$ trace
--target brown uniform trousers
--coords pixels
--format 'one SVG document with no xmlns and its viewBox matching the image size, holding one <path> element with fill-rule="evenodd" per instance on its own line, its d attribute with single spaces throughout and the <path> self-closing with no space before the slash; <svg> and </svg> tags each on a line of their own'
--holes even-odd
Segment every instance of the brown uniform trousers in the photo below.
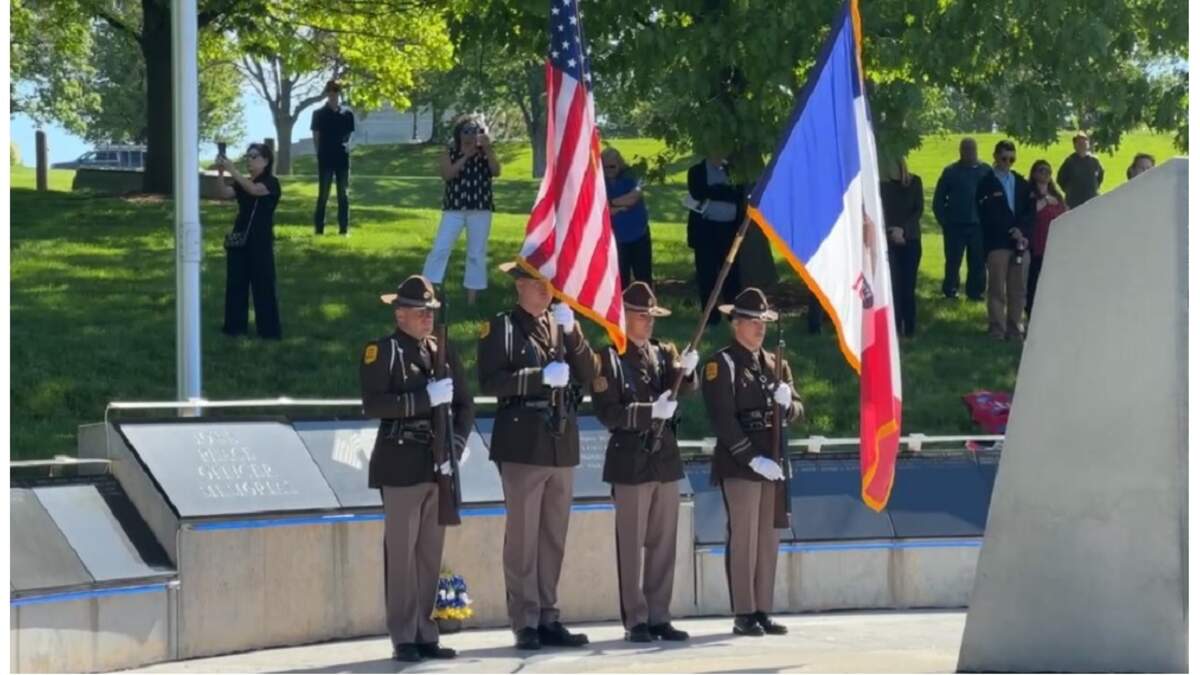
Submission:
<svg viewBox="0 0 1200 675">
<path fill-rule="evenodd" d="M 733 613 L 739 615 L 771 611 L 778 551 L 778 534 L 774 527 L 774 507 L 780 483 L 767 481 L 749 467 L 751 460 L 757 456 L 771 457 L 771 435 L 774 429 L 772 393 L 775 383 L 774 372 L 775 356 L 764 350 L 755 355 L 736 343 L 719 351 L 704 364 L 702 389 L 708 414 L 717 439 L 713 462 L 713 481 L 721 487 L 727 515 L 726 569 Z M 786 422 L 798 417 L 801 407 L 795 397 Z M 791 385 L 792 377 L 789 365 L 783 361 L 783 381 Z"/>
<path fill-rule="evenodd" d="M 503 560 L 509 618 L 514 631 L 558 622 L 557 587 L 561 570 L 573 495 L 573 467 L 579 463 L 578 421 L 574 403 L 563 407 L 566 414 L 562 434 L 552 428 L 554 406 L 550 388 L 542 383 L 542 370 L 552 359 L 549 313 L 534 317 L 519 307 L 494 318 L 485 324 L 478 345 L 479 378 L 483 393 L 497 396 L 499 402 L 489 455 L 498 464 L 505 496 L 506 516 Z M 577 387 L 592 381 L 595 371 L 595 356 L 579 326 L 562 340 L 562 355 L 570 368 L 571 381 Z M 558 389 L 554 398 L 569 393 L 569 389 Z"/>
<path fill-rule="evenodd" d="M 437 347 L 435 339 L 418 340 L 399 331 L 365 345 L 360 367 L 360 377 L 364 414 L 381 420 L 369 466 L 369 486 L 381 489 L 384 509 L 385 590 L 387 625 L 393 645 L 438 642 L 438 630 L 431 616 L 436 602 L 438 578 L 443 549 L 444 526 L 438 524 L 438 487 L 435 481 L 433 452 L 431 446 L 431 422 L 433 411 L 425 387 L 434 376 L 432 366 Z M 446 353 L 454 385 L 454 397 L 451 405 L 455 453 L 460 456 L 473 426 L 474 412 L 471 392 L 453 348 Z"/>
<path fill-rule="evenodd" d="M 677 373 L 678 352 L 673 345 L 652 340 L 643 347 L 631 344 L 622 356 L 613 347 L 600 352 L 598 376 L 593 383 L 593 406 L 600 420 L 612 432 L 607 449 L 603 475 L 605 481 L 612 483 L 616 517 L 615 527 L 621 616 L 627 629 L 641 624 L 658 625 L 671 621 L 669 608 L 673 590 L 679 503 L 678 482 L 684 475 L 677 442 L 671 425 L 666 425 L 657 453 L 648 452 L 653 422 L 650 414 L 653 401 L 671 386 Z M 694 392 L 699 385 L 695 373 L 683 381 L 680 395 Z"/>
</svg>

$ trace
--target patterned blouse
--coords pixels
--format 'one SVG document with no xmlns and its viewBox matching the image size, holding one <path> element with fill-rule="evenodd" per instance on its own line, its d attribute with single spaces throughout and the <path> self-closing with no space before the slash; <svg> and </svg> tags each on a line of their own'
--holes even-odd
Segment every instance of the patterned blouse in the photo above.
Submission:
<svg viewBox="0 0 1200 675">
<path fill-rule="evenodd" d="M 443 202 L 443 210 L 450 211 L 485 210 L 490 211 L 494 210 L 492 186 L 492 176 L 486 153 L 480 151 L 468 160 L 455 178 L 446 181 Z M 465 154 L 452 146 L 448 149 L 451 163 L 457 162 Z"/>
</svg>

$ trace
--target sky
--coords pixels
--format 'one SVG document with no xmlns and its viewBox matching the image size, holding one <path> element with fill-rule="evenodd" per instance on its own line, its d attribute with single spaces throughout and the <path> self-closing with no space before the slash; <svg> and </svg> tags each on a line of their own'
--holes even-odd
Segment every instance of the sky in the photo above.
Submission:
<svg viewBox="0 0 1200 675">
<path fill-rule="evenodd" d="M 261 139 L 275 136 L 274 126 L 267 104 L 250 89 L 243 89 L 242 98 L 244 110 L 246 135 L 241 142 L 248 143 L 253 139 Z M 47 134 L 49 161 L 53 163 L 75 159 L 92 148 L 92 144 L 56 125 L 47 125 L 44 129 Z M 29 118 L 22 115 L 14 115 L 11 121 L 11 136 L 20 149 L 22 163 L 27 166 L 34 166 L 36 125 Z M 296 124 L 293 142 L 310 137 L 306 124 Z M 205 144 L 200 149 L 202 159 L 216 154 L 215 145 Z"/>
</svg>

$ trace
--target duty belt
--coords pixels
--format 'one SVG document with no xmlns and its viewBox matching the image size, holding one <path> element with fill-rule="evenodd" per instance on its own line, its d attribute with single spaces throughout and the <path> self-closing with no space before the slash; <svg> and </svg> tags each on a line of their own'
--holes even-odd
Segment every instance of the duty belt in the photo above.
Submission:
<svg viewBox="0 0 1200 675">
<path fill-rule="evenodd" d="M 747 431 L 756 431 L 772 429 L 774 426 L 774 414 L 773 410 L 768 409 L 766 410 L 748 410 L 739 412 L 737 415 L 740 426 Z"/>
<path fill-rule="evenodd" d="M 407 442 L 424 445 L 430 445 L 433 441 L 432 423 L 427 420 L 414 421 L 396 420 L 385 420 L 385 438 L 395 440 L 400 444 Z"/>
</svg>

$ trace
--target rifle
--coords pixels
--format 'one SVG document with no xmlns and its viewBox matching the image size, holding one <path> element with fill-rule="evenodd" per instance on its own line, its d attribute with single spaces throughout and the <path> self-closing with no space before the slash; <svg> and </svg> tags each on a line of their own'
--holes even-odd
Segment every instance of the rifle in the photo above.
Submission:
<svg viewBox="0 0 1200 675">
<path fill-rule="evenodd" d="M 783 484 L 775 493 L 774 526 L 778 529 L 786 529 L 790 527 L 790 517 L 791 513 L 790 494 L 791 467 L 784 438 L 784 419 L 786 411 L 777 401 L 773 406 L 774 416 L 771 441 L 771 457 L 781 468 L 784 475 Z M 777 385 L 782 382 L 783 370 L 783 351 L 785 347 L 782 328 L 782 316 L 778 322 L 777 350 L 775 354 L 774 377 Z"/>
<path fill-rule="evenodd" d="M 458 462 L 454 449 L 452 418 L 452 402 L 433 408 L 433 453 L 435 465 L 435 473 L 438 489 L 438 525 L 459 525 L 461 521 L 459 510 L 461 503 L 461 491 Z M 439 308 L 435 333 L 438 345 L 434 361 L 433 375 L 439 379 L 452 377 L 447 355 L 448 349 L 447 320 L 448 304 L 444 297 Z M 452 474 L 448 476 L 436 469 L 448 461 L 450 462 Z"/>
<path fill-rule="evenodd" d="M 561 435 L 566 431 L 567 418 L 566 403 L 566 396 L 570 386 L 569 381 L 567 386 L 559 389 L 551 388 L 550 395 L 552 407 L 550 425 L 552 434 Z M 550 331 L 551 349 L 550 357 L 552 361 L 565 361 L 565 337 L 560 326 L 555 322 L 551 321 Z M 577 325 L 576 330 L 580 330 Z"/>
</svg>

